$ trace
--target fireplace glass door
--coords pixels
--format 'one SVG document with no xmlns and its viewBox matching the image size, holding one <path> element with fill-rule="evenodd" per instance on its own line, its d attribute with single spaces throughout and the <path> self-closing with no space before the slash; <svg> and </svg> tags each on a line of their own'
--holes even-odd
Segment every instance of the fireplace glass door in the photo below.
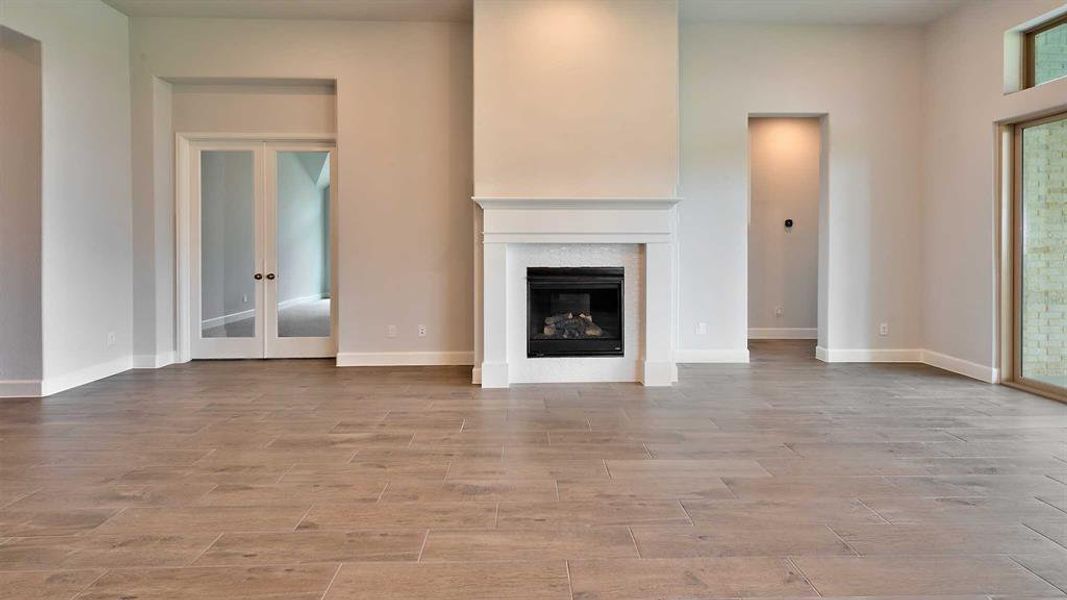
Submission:
<svg viewBox="0 0 1067 600">
<path fill-rule="evenodd" d="M 583 267 L 579 268 L 529 268 L 527 272 L 528 344 L 528 357 L 577 356 L 623 356 L 623 292 L 624 270 L 620 267 Z"/>
</svg>

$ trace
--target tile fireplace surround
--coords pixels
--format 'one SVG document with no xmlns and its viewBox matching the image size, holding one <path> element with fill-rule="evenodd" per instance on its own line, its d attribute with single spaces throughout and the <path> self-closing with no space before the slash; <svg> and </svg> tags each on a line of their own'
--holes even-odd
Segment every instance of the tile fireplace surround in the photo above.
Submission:
<svg viewBox="0 0 1067 600">
<path fill-rule="evenodd" d="M 669 386 L 678 379 L 674 350 L 677 327 L 677 299 L 676 210 L 677 198 L 526 198 L 474 197 L 483 210 L 481 222 L 482 245 L 480 311 L 476 318 L 480 324 L 481 344 L 477 345 L 473 382 L 487 388 L 503 388 L 515 383 L 638 381 L 647 386 Z M 622 266 L 626 268 L 626 335 L 628 340 L 623 357 L 577 357 L 527 358 L 525 348 L 525 273 L 528 266 Z"/>
</svg>

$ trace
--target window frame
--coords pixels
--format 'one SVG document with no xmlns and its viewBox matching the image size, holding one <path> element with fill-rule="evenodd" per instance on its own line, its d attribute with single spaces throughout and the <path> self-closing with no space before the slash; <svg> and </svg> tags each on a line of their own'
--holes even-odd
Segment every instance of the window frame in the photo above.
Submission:
<svg viewBox="0 0 1067 600">
<path fill-rule="evenodd" d="M 1061 25 L 1067 24 L 1067 12 L 1022 32 L 1023 36 L 1022 68 L 1023 78 L 1023 84 L 1022 89 L 1029 89 L 1043 84 L 1036 84 L 1036 56 L 1035 39 L 1037 35 Z M 1067 72 L 1064 75 L 1049 81 L 1054 81 L 1067 76 Z"/>
<path fill-rule="evenodd" d="M 1067 389 L 1024 376 L 1022 368 L 1022 358 L 1023 344 L 1022 340 L 1023 312 L 1022 298 L 1023 274 L 1023 161 L 1023 131 L 1028 128 L 1067 119 L 1067 111 L 1057 113 L 1013 124 L 1011 156 L 1011 172 L 1012 176 L 1010 217 L 1011 245 L 1011 354 L 1010 359 L 1011 373 L 1002 382 L 1006 385 L 1056 400 L 1067 403 Z"/>
</svg>

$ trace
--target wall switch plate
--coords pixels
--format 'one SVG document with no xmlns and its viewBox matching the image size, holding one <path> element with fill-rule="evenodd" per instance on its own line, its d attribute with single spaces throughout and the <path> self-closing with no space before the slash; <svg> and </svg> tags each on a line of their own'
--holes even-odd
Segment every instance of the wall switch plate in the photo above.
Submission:
<svg viewBox="0 0 1067 600">
<path fill-rule="evenodd" d="M 889 327 L 888 323 L 881 323 L 879 327 L 879 335 L 882 336 L 887 336 L 889 332 Z"/>
<path fill-rule="evenodd" d="M 417 333 L 418 337 L 426 337 L 427 333 L 427 329 L 426 325 L 422 324 L 420 324 L 417 328 Z"/>
<path fill-rule="evenodd" d="M 707 322 L 698 322 L 696 330 L 697 335 L 707 335 Z"/>
<path fill-rule="evenodd" d="M 108 332 L 106 336 L 106 344 L 108 348 L 112 346 L 117 342 L 117 337 L 115 332 Z"/>
<path fill-rule="evenodd" d="M 388 338 L 397 338 L 397 325 L 391 324 L 387 326 L 386 334 Z"/>
</svg>

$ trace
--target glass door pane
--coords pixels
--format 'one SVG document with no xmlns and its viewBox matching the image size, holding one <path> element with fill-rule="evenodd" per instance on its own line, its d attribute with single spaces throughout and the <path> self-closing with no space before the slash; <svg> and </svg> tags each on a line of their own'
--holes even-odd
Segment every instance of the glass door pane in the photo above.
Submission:
<svg viewBox="0 0 1067 600">
<path fill-rule="evenodd" d="M 1021 136 L 1021 203 L 1017 213 L 1021 221 L 1021 237 L 1019 241 L 1021 276 L 1019 283 L 1018 311 L 1020 352 L 1018 376 L 1027 380 L 1063 388 L 1067 386 L 1067 117 L 1024 127 Z"/>
<path fill-rule="evenodd" d="M 200 153 L 200 329 L 202 338 L 251 338 L 256 336 L 256 280 L 252 277 L 256 273 L 255 154 L 248 150 L 205 150 Z"/>
<path fill-rule="evenodd" d="M 331 283 L 330 196 L 331 190 L 330 151 L 284 151 L 276 152 L 276 204 L 275 223 L 276 279 L 272 280 L 277 318 L 277 337 L 282 338 L 329 338 L 331 334 Z"/>
</svg>

